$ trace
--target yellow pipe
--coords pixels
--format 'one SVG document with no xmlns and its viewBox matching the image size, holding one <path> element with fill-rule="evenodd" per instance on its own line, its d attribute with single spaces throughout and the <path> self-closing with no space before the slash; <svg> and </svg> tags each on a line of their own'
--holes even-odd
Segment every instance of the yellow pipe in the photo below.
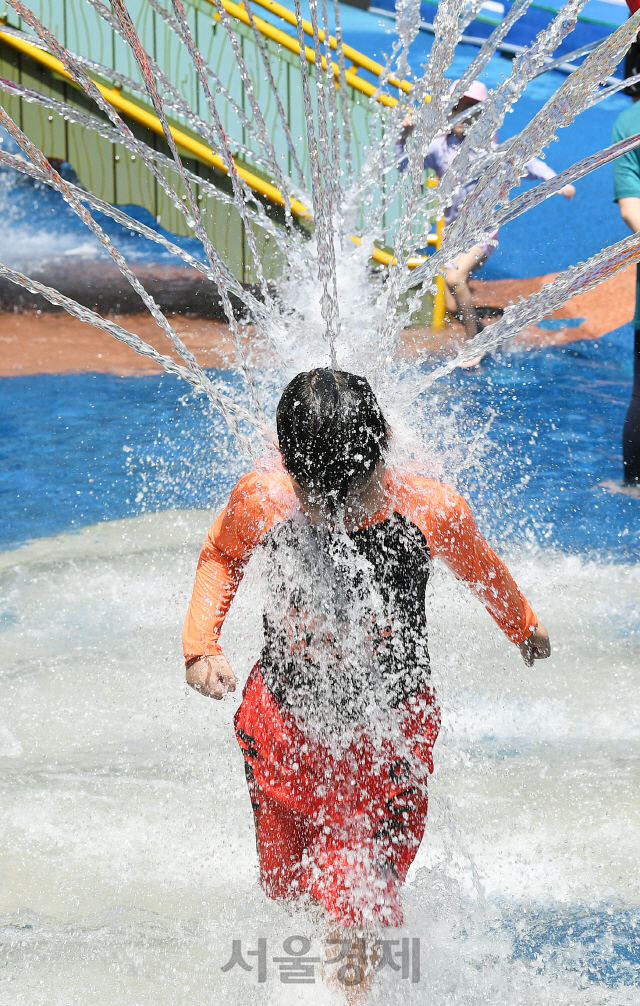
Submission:
<svg viewBox="0 0 640 1006">
<path fill-rule="evenodd" d="M 376 261 L 387 266 L 395 266 L 397 263 L 397 258 L 376 247 L 372 254 L 372 258 Z M 438 220 L 436 227 L 436 233 L 427 235 L 427 244 L 434 245 L 439 248 L 441 244 L 443 231 L 443 220 Z M 407 260 L 407 264 L 410 269 L 414 269 L 426 261 L 426 256 L 412 256 Z M 426 184 L 428 188 L 437 188 L 437 179 L 433 177 L 427 177 Z M 351 236 L 351 240 L 357 245 L 361 245 L 361 239 L 356 236 Z"/>
<path fill-rule="evenodd" d="M 384 67 L 379 63 L 347 45 L 343 43 L 343 51 L 346 58 L 351 60 L 354 64 L 367 70 L 379 77 L 384 74 Z M 298 26 L 295 16 L 290 10 L 274 0 L 255 0 L 259 5 L 275 14 L 293 26 Z M 412 89 L 412 85 L 406 80 L 399 80 L 394 77 L 388 77 L 387 82 L 393 86 L 400 88 L 407 93 Z M 313 36 L 312 23 L 302 18 L 302 29 L 308 35 Z M 333 50 L 337 50 L 337 41 L 335 37 L 329 35 L 329 45 Z M 325 43 L 325 32 L 319 28 L 318 35 L 320 42 Z"/>
<path fill-rule="evenodd" d="M 164 136 L 162 124 L 156 116 L 123 97 L 118 89 L 106 87 L 93 79 L 93 82 L 105 99 L 118 111 L 159 135 Z M 0 31 L 0 37 L 5 42 L 69 81 L 76 83 L 57 58 L 20 38 Z M 206 146 L 180 130 L 170 126 L 170 130 L 176 144 L 199 159 L 227 174 L 229 170 L 223 160 Z M 285 200 L 281 192 L 274 186 L 243 168 L 236 166 L 237 173 L 248 184 L 250 188 L 280 206 L 285 206 Z M 310 219 L 309 211 L 299 200 L 291 199 L 291 209 L 295 215 L 303 219 Z"/>
<path fill-rule="evenodd" d="M 397 265 L 397 257 L 378 248 L 374 247 L 371 258 L 379 263 L 389 267 Z M 412 256 L 407 260 L 407 264 L 410 269 L 416 268 L 427 260 L 427 256 Z M 427 244 L 435 244 L 437 239 L 435 235 L 428 235 L 427 240 Z M 363 243 L 359 237 L 352 235 L 351 240 L 359 246 Z"/>
<path fill-rule="evenodd" d="M 437 331 L 443 328 L 445 316 L 445 281 L 443 275 L 438 275 L 436 279 L 437 290 L 434 300 L 432 322 L 432 328 Z M 437 222 L 436 229 L 436 250 L 440 249 L 444 232 L 444 219 L 440 218 Z"/>
<path fill-rule="evenodd" d="M 253 18 L 257 29 L 264 35 L 296 55 L 300 55 L 300 47 L 298 41 L 291 36 L 258 17 Z M 362 80 L 353 71 L 345 70 L 345 81 L 352 87 L 369 97 L 375 95 L 379 88 L 370 82 Z M 250 19 L 244 7 L 229 0 L 221 0 L 222 6 L 231 16 L 245 25 L 250 26 Z M 383 93 L 378 93 L 376 100 L 388 107 L 395 107 L 398 99 Z M 315 64 L 315 52 L 313 48 L 305 45 L 305 59 L 311 64 Z M 333 68 L 334 78 L 339 79 L 339 67 L 334 63 Z M 321 62 L 323 70 L 327 69 L 326 58 L 322 55 Z M 213 4 L 215 0 L 208 0 Z"/>
</svg>

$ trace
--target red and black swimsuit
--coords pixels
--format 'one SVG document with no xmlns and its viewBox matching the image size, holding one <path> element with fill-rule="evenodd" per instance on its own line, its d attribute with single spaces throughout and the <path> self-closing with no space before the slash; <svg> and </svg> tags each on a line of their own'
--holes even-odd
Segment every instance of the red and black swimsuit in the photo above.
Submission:
<svg viewBox="0 0 640 1006">
<path fill-rule="evenodd" d="M 430 550 L 422 532 L 404 515 L 394 512 L 387 520 L 346 534 L 319 528 L 300 518 L 291 518 L 273 527 L 263 539 L 267 557 L 265 572 L 264 644 L 259 661 L 263 680 L 274 697 L 291 710 L 308 711 L 317 721 L 321 715 L 328 729 L 335 723 L 363 721 L 372 702 L 393 708 L 428 685 L 430 674 L 425 607 L 425 591 L 431 567 Z"/>
<path fill-rule="evenodd" d="M 183 632 L 185 659 L 220 653 L 219 633 L 250 556 L 264 543 L 265 645 L 246 685 L 234 725 L 244 757 L 258 840 L 261 885 L 274 898 L 311 896 L 343 925 L 402 924 L 398 890 L 419 847 L 426 821 L 428 775 L 433 769 L 432 753 L 440 718 L 430 687 L 424 598 L 431 560 L 439 557 L 481 599 L 496 622 L 515 644 L 529 636 L 538 620 L 505 566 L 482 538 L 467 503 L 451 488 L 420 476 L 386 473 L 388 505 L 348 536 L 315 528 L 301 513 L 289 477 L 281 470 L 253 472 L 241 479 L 210 531 L 202 551 Z"/>
</svg>

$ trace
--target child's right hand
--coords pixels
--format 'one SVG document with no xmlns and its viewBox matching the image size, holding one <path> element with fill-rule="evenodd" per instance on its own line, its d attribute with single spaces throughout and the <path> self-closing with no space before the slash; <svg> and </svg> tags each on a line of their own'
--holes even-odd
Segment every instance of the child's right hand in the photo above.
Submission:
<svg viewBox="0 0 640 1006">
<path fill-rule="evenodd" d="M 209 697 L 219 700 L 223 698 L 226 693 L 236 691 L 236 681 L 235 676 L 224 656 L 221 654 L 213 656 L 204 656 L 190 664 L 186 671 L 186 679 L 188 684 L 197 691 Z"/>
</svg>

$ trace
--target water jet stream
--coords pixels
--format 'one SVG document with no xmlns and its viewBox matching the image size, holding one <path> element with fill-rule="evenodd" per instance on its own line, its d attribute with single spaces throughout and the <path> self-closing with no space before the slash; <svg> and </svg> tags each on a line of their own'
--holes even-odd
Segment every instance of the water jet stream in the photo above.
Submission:
<svg viewBox="0 0 640 1006">
<path fill-rule="evenodd" d="M 494 131 L 573 28 L 582 0 L 568 2 L 484 103 L 449 174 L 436 188 L 424 185 L 423 153 L 435 135 L 450 128 L 457 40 L 482 3 L 442 0 L 436 15 L 434 44 L 424 72 L 412 73 L 410 44 L 421 12 L 417 0 L 398 5 L 400 36 L 384 65 L 369 61 L 377 83 L 355 92 L 335 0 L 335 32 L 326 0 L 288 12 L 296 83 L 301 90 L 306 122 L 297 129 L 281 85 L 273 42 L 248 4 L 215 0 L 217 42 L 234 56 L 234 79 L 203 55 L 203 35 L 188 0 L 141 2 L 158 35 L 154 53 L 132 0 L 91 0 L 82 7 L 134 57 L 113 79 L 154 110 L 161 151 L 137 136 L 91 77 L 109 69 L 91 53 L 76 56 L 53 35 L 41 5 L 7 2 L 96 110 L 96 115 L 20 82 L 0 81 L 10 99 L 76 120 L 69 128 L 125 146 L 176 208 L 197 252 L 61 176 L 7 111 L 0 118 L 22 154 L 0 149 L 3 184 L 13 171 L 38 198 L 46 185 L 63 198 L 105 259 L 124 275 L 178 358 L 4 260 L 0 276 L 142 354 L 213 404 L 196 428 L 190 398 L 176 404 L 171 433 L 182 457 L 202 451 L 202 473 L 180 464 L 166 495 L 154 494 L 151 460 L 170 470 L 168 439 L 142 447 L 127 402 L 135 383 L 105 376 L 120 423 L 110 437 L 138 471 L 139 510 L 93 514 L 94 527 L 38 539 L 1 554 L 2 685 L 8 719 L 0 721 L 0 754 L 12 826 L 0 838 L 24 898 L 3 924 L 17 1004 L 92 1000 L 97 986 L 106 1003 L 285 1003 L 283 982 L 255 983 L 256 972 L 222 972 L 232 937 L 252 952 L 267 931 L 270 951 L 297 930 L 319 939 L 313 915 L 289 916 L 256 893 L 249 803 L 238 799 L 242 767 L 231 747 L 234 698 L 213 713 L 176 687 L 179 658 L 174 630 L 184 609 L 195 557 L 211 515 L 184 508 L 205 504 L 215 511 L 243 466 L 275 467 L 273 404 L 293 373 L 327 364 L 369 376 L 393 426 L 389 465 L 465 486 L 488 533 L 518 549 L 515 571 L 542 614 L 550 611 L 559 643 L 551 671 L 523 672 L 436 562 L 428 598 L 429 629 L 445 720 L 432 791 L 431 822 L 405 896 L 406 933 L 422 940 L 423 985 L 406 983 L 387 967 L 371 1001 L 476 1006 L 491 1000 L 534 1006 L 627 1005 L 637 999 L 637 863 L 638 662 L 635 658 L 640 591 L 635 553 L 636 501 L 590 488 L 614 452 L 584 403 L 600 396 L 613 415 L 623 383 L 602 338 L 569 360 L 558 351 L 490 359 L 482 374 L 453 374 L 459 364 L 508 344 L 516 334 L 640 259 L 640 234 L 614 242 L 515 304 L 455 355 L 398 362 L 400 334 L 447 261 L 474 242 L 640 143 L 638 136 L 583 156 L 551 181 L 509 201 L 527 160 L 545 150 L 557 132 L 613 90 L 600 90 L 640 27 L 638 14 L 593 51 L 520 133 L 493 149 Z M 237 373 L 208 371 L 137 277 L 132 260 L 100 224 L 99 213 L 190 267 L 222 297 L 235 346 Z M 259 650 L 266 559 L 248 569 L 223 642 L 243 675 Z M 222 254 L 199 194 L 240 218 L 258 283 L 246 290 Z M 591 521 L 574 555 L 549 514 L 550 481 L 570 454 L 550 454 L 561 433 L 581 463 L 556 490 L 567 497 L 566 528 Z M 171 114 L 184 117 L 199 144 L 219 156 L 230 189 L 224 192 L 186 166 Z M 471 171 L 479 183 L 435 253 L 409 269 Z M 484 46 L 460 84 L 483 70 L 509 25 L 529 13 L 521 0 Z M 615 513 L 621 544 L 611 563 L 597 555 L 605 506 Z M 281 198 L 272 217 L 248 184 L 239 152 Z M 416 121 L 405 172 L 398 174 L 394 146 L 407 111 Z M 565 427 L 543 439 L 543 418 L 553 394 Z M 181 46 L 180 81 L 168 71 L 161 41 Z M 261 242 L 267 234 L 282 258 L 278 277 L 269 274 Z M 306 235 L 295 222 L 296 203 L 314 210 Z M 71 425 L 58 387 L 51 391 L 62 430 Z M 176 382 L 149 382 L 149 397 L 169 397 Z M 378 244 L 389 265 L 373 273 L 369 257 Z M 303 996 L 311 1004 L 324 1002 L 319 982 Z M 308 579 L 322 605 L 321 567 Z M 171 425 L 150 409 L 149 431 Z"/>
</svg>

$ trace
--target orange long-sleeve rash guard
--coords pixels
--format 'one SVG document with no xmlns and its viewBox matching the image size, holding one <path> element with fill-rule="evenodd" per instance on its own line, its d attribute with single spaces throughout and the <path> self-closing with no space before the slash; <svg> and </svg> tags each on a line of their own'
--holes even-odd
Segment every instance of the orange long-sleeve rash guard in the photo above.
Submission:
<svg viewBox="0 0 640 1006">
<path fill-rule="evenodd" d="M 421 476 L 387 473 L 386 484 L 389 491 L 389 506 L 369 519 L 368 525 L 380 522 L 396 512 L 411 520 L 424 535 L 432 557 L 440 557 L 483 603 L 500 628 L 516 644 L 531 635 L 537 623 L 536 615 L 519 590 L 508 569 L 487 544 L 480 533 L 467 502 L 452 488 Z M 192 597 L 183 628 L 183 646 L 186 660 L 222 653 L 218 642 L 223 622 L 243 575 L 244 565 L 271 527 L 296 511 L 298 504 L 290 478 L 284 471 L 253 471 L 239 480 L 227 505 L 210 529 L 199 560 Z"/>
</svg>

